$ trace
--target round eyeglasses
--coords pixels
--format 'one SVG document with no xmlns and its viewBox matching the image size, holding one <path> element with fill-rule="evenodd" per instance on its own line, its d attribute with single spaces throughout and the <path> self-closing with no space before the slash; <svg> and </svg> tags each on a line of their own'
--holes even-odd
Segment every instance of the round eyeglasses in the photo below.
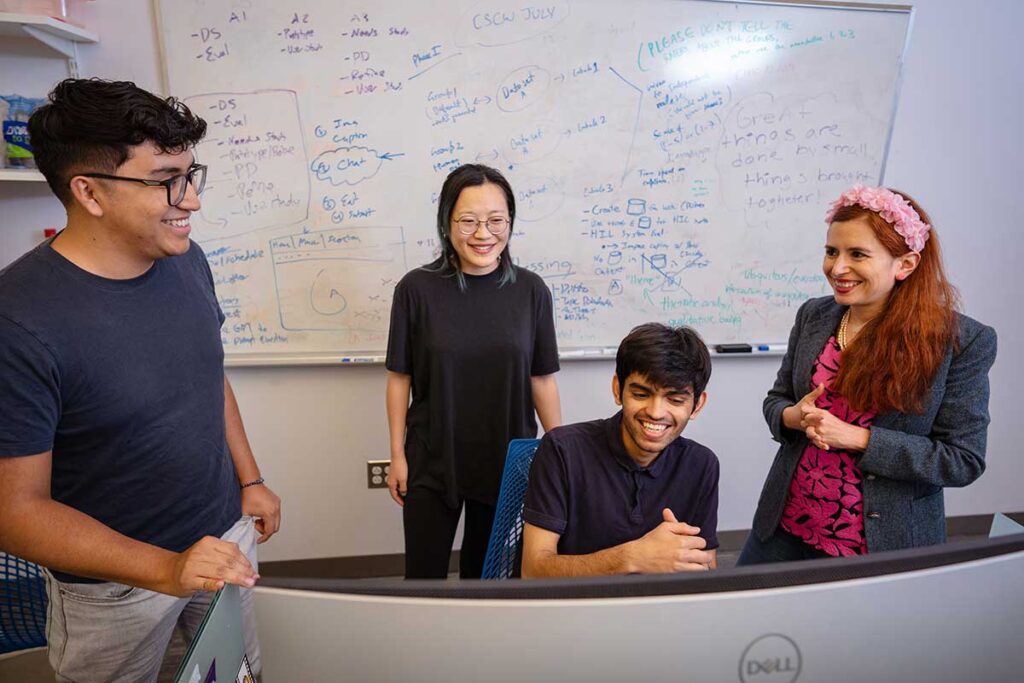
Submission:
<svg viewBox="0 0 1024 683">
<path fill-rule="evenodd" d="M 101 173 L 85 173 L 75 174 L 84 177 L 135 182 L 154 187 L 161 186 L 167 189 L 167 201 L 170 206 L 177 207 L 184 199 L 187 193 L 187 186 L 191 184 L 197 195 L 202 193 L 205 186 L 208 166 L 200 164 L 193 164 L 185 174 L 176 175 L 164 180 L 153 180 L 119 176 Z"/>
<path fill-rule="evenodd" d="M 502 234 L 508 229 L 510 222 L 508 218 L 495 216 L 482 221 L 474 217 L 463 217 L 454 222 L 462 235 L 467 236 L 476 233 L 480 226 L 484 225 L 491 234 L 496 236 Z"/>
</svg>

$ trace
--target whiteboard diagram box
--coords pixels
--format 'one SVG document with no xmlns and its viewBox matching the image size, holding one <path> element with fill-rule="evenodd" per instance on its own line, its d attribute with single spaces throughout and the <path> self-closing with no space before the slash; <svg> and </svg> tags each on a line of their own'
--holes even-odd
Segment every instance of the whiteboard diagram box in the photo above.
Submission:
<svg viewBox="0 0 1024 683">
<path fill-rule="evenodd" d="M 294 224 L 307 219 L 309 212 L 310 184 L 296 93 L 288 90 L 265 90 L 245 93 L 211 93 L 186 98 L 186 103 L 208 122 L 208 136 L 197 146 L 196 157 L 210 168 L 199 217 L 205 224 L 204 233 L 218 237 L 234 236 L 273 226 Z"/>
<path fill-rule="evenodd" d="M 298 233 L 270 240 L 276 292 L 282 328 L 294 331 L 313 331 L 387 332 L 391 298 L 394 286 L 407 270 L 404 256 L 402 227 L 363 227 Z"/>
</svg>

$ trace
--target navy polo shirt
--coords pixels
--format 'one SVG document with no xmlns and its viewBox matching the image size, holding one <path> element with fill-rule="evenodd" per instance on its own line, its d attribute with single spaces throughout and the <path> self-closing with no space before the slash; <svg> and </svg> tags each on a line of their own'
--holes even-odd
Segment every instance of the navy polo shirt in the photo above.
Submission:
<svg viewBox="0 0 1024 683">
<path fill-rule="evenodd" d="M 559 427 L 545 434 L 533 460 L 522 518 L 531 524 L 559 534 L 558 553 L 570 555 L 589 554 L 640 538 L 663 522 L 662 510 L 667 507 L 672 510 L 678 520 L 699 527 L 709 550 L 718 548 L 717 519 L 719 467 L 718 459 L 710 449 L 689 439 L 678 437 L 647 467 L 639 467 L 626 452 L 620 431 L 622 411 L 610 418 Z"/>
</svg>

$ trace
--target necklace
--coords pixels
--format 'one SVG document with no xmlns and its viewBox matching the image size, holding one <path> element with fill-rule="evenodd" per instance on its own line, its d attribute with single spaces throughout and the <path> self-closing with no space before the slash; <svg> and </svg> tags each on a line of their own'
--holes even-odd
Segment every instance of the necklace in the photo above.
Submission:
<svg viewBox="0 0 1024 683">
<path fill-rule="evenodd" d="M 848 308 L 842 318 L 838 329 L 837 340 L 840 351 L 845 350 L 847 343 L 847 330 L 851 309 Z"/>
</svg>

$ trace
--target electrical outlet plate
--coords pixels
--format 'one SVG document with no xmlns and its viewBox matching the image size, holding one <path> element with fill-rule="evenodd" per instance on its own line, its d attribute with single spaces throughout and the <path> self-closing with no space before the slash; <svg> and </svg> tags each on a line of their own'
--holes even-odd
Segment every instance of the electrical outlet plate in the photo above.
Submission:
<svg viewBox="0 0 1024 683">
<path fill-rule="evenodd" d="M 389 472 L 390 464 L 390 460 L 367 460 L 367 487 L 371 489 L 387 489 L 387 476 Z"/>
</svg>

